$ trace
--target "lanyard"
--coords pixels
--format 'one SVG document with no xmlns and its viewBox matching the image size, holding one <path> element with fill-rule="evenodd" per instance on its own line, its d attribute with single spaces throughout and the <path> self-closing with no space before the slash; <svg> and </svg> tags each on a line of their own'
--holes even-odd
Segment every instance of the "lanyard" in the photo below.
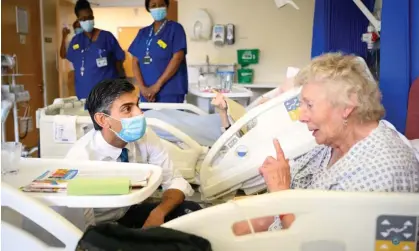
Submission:
<svg viewBox="0 0 419 251">
<path fill-rule="evenodd" d="M 82 57 L 82 64 L 80 70 L 81 76 L 84 76 L 85 69 L 84 65 L 85 61 L 85 57 L 84 55 L 88 49 L 84 49 L 81 51 Z M 105 49 L 101 50 L 103 49 L 98 49 L 99 60 L 100 59 L 102 58 L 102 52 L 103 52 L 107 51 Z"/>
<path fill-rule="evenodd" d="M 153 39 L 153 28 L 154 30 L 153 25 L 150 30 L 149 37 L 146 42 L 146 51 L 147 55 L 149 54 L 150 46 Z M 167 22 L 167 20 L 165 20 L 163 24 L 162 24 L 154 35 L 155 36 L 157 36 L 159 33 L 163 28 Z"/>
<path fill-rule="evenodd" d="M 81 77 L 82 76 L 84 76 L 85 69 L 84 65 L 85 61 L 85 54 L 90 48 L 93 42 L 93 34 L 91 39 L 88 36 L 88 41 L 87 47 L 85 42 L 84 44 L 84 49 L 81 50 L 82 62 L 81 62 L 82 64 L 80 70 Z M 98 49 L 98 52 L 99 58 L 102 58 L 102 53 L 106 51 L 105 49 Z"/>
<path fill-rule="evenodd" d="M 93 41 L 92 42 L 93 37 L 93 33 L 92 35 L 92 39 L 91 39 L 88 37 L 87 37 L 89 41 L 87 45 L 86 46 L 85 40 L 83 44 L 83 49 L 81 51 L 82 61 L 82 65 L 80 69 L 80 72 L 81 76 L 84 76 L 85 69 L 84 65 L 85 59 L 85 52 L 88 51 Z M 84 33 L 83 36 L 86 36 Z"/>
</svg>

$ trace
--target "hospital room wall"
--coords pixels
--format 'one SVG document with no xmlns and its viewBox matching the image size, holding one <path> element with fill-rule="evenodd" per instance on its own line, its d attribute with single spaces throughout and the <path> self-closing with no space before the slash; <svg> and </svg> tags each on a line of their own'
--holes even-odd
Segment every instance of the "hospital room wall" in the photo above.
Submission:
<svg viewBox="0 0 419 251">
<path fill-rule="evenodd" d="M 211 41 L 192 41 L 188 38 L 188 64 L 194 64 L 205 63 L 206 54 L 210 57 L 211 63 L 237 63 L 236 49 L 255 48 L 260 48 L 260 63 L 251 67 L 255 70 L 254 83 L 280 83 L 284 77 L 288 66 L 302 67 L 310 61 L 314 7 L 314 0 L 293 0 L 301 9 L 297 10 L 288 4 L 281 9 L 276 8 L 274 0 L 190 0 L 183 0 L 178 2 L 179 16 L 179 21 L 185 28 L 188 36 L 192 29 L 191 24 L 195 11 L 202 8 L 208 11 L 214 24 L 222 24 L 233 23 L 236 28 L 236 43 L 232 46 L 215 47 Z"/>
<path fill-rule="evenodd" d="M 116 37 L 118 37 L 118 29 L 121 27 L 143 27 L 151 24 L 153 21 L 152 17 L 149 15 L 144 7 L 133 8 L 131 7 L 111 7 L 107 8 L 95 8 L 93 9 L 95 17 L 95 27 L 106 30 L 112 33 Z"/>
<path fill-rule="evenodd" d="M 153 22 L 152 16 L 146 11 L 145 6 L 130 7 L 124 7 L 101 7 L 93 8 L 95 19 L 95 27 L 109 31 L 118 39 L 118 40 L 123 50 L 126 51 L 126 59 L 124 63 L 124 67 L 128 78 L 133 78 L 132 67 L 132 60 L 131 55 L 127 52 L 128 48 L 138 32 L 138 29 L 149 25 Z M 169 0 L 171 1 L 168 13 L 168 19 L 177 21 L 178 17 L 177 2 L 174 0 Z"/>
<path fill-rule="evenodd" d="M 118 35 L 118 29 L 121 27 L 142 27 L 150 25 L 153 21 L 152 17 L 146 10 L 144 6 L 132 7 L 119 7 L 99 7 L 93 8 L 95 19 L 95 27 L 106 30 L 112 33 L 116 38 Z M 171 0 L 171 6 L 168 11 L 168 18 L 172 20 L 177 20 L 177 8 L 173 5 L 177 5 L 175 0 Z M 144 1 L 138 1 L 140 3 Z"/>
<path fill-rule="evenodd" d="M 152 23 L 153 21 L 152 17 L 149 15 L 144 7 L 139 7 L 135 8 L 129 7 L 109 7 L 107 8 L 95 8 L 93 9 L 95 17 L 95 24 L 98 28 L 110 31 L 118 40 L 122 48 L 126 54 L 126 59 L 124 63 L 124 68 L 128 78 L 134 81 L 132 70 L 132 60 L 131 55 L 127 52 L 130 45 L 132 41 L 135 37 L 138 29 L 142 27 L 146 26 Z"/>
<path fill-rule="evenodd" d="M 17 84 L 23 84 L 25 89 L 29 91 L 31 98 L 29 102 L 31 109 L 30 113 L 35 124 L 35 113 L 37 109 L 43 107 L 43 79 L 42 74 L 41 43 L 40 0 L 1 0 L 1 34 L 2 38 L 1 45 L 1 52 L 7 54 L 16 54 L 18 59 L 18 69 L 20 73 L 31 74 L 26 76 L 18 77 Z M 28 14 L 28 34 L 24 36 L 23 41 L 16 31 L 16 6 L 25 9 Z M 24 144 L 29 147 L 37 146 L 39 132 L 34 128 L 33 132 L 29 132 L 25 138 L 20 141 Z M 12 113 L 10 113 L 6 125 L 6 140 L 10 141 L 14 140 Z M 24 115 L 25 109 L 19 109 L 19 116 Z M 2 80 L 7 81 L 7 79 Z"/>
</svg>

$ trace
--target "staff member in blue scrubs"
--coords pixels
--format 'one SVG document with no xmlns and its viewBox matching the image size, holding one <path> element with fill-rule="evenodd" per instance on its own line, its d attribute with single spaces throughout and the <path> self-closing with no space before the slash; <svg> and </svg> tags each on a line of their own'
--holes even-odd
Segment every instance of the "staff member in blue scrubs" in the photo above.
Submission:
<svg viewBox="0 0 419 251">
<path fill-rule="evenodd" d="M 78 99 L 87 98 L 90 92 L 97 83 L 107 79 L 114 79 L 125 76 L 122 63 L 125 59 L 125 54 L 113 34 L 107 31 L 94 28 L 94 18 L 90 3 L 86 0 L 78 0 L 75 7 L 75 13 L 84 32 L 73 37 L 67 52 L 67 59 L 73 64 L 75 72 L 75 91 Z"/>
<path fill-rule="evenodd" d="M 188 83 L 187 66 L 185 57 L 187 50 L 186 34 L 181 24 L 166 19 L 169 0 L 146 0 L 145 5 L 147 10 L 152 16 L 154 20 L 153 24 L 140 30 L 131 45 L 129 51 L 133 56 L 133 70 L 141 96 L 141 101 L 146 102 L 183 103 L 188 90 Z"/>
</svg>

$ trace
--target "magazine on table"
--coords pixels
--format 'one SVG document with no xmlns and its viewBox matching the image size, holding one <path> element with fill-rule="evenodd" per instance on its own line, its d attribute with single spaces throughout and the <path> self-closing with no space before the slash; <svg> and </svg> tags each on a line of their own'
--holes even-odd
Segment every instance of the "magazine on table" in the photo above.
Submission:
<svg viewBox="0 0 419 251">
<path fill-rule="evenodd" d="M 91 178 L 93 179 L 98 178 L 121 177 L 129 177 L 131 181 L 131 188 L 139 188 L 147 186 L 149 178 L 151 177 L 152 172 L 140 172 L 139 174 L 135 174 L 121 170 L 116 171 L 112 170 L 107 170 L 107 171 L 95 169 L 84 170 L 70 169 L 58 169 L 54 170 L 50 170 L 46 171 L 27 185 L 21 188 L 22 191 L 27 192 L 34 192 L 57 193 L 62 193 L 67 191 L 67 185 L 69 181 L 77 177 L 87 178 Z"/>
</svg>

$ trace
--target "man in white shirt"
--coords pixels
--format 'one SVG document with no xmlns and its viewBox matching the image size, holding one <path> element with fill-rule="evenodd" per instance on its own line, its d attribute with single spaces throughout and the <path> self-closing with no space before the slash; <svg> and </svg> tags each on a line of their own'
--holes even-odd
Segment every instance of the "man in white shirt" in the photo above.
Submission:
<svg viewBox="0 0 419 251">
<path fill-rule="evenodd" d="M 161 203 L 157 204 L 144 203 L 126 208 L 102 209 L 94 209 L 94 223 L 116 221 L 125 226 L 138 228 L 142 227 L 157 226 L 187 213 L 201 209 L 199 205 L 193 202 L 184 201 L 185 197 L 193 195 L 193 190 L 190 185 L 173 166 L 168 154 L 157 135 L 152 130 L 147 128 L 145 119 L 142 112 L 138 106 L 139 99 L 135 92 L 135 87 L 125 79 L 104 80 L 93 88 L 86 102 L 86 107 L 93 121 L 94 129 L 78 140 L 66 156 L 67 159 L 145 163 L 160 166 L 163 170 L 163 176 L 162 187 L 164 191 Z M 92 219 L 85 219 L 92 225 Z M 100 172 L 100 166 L 97 171 Z"/>
</svg>

